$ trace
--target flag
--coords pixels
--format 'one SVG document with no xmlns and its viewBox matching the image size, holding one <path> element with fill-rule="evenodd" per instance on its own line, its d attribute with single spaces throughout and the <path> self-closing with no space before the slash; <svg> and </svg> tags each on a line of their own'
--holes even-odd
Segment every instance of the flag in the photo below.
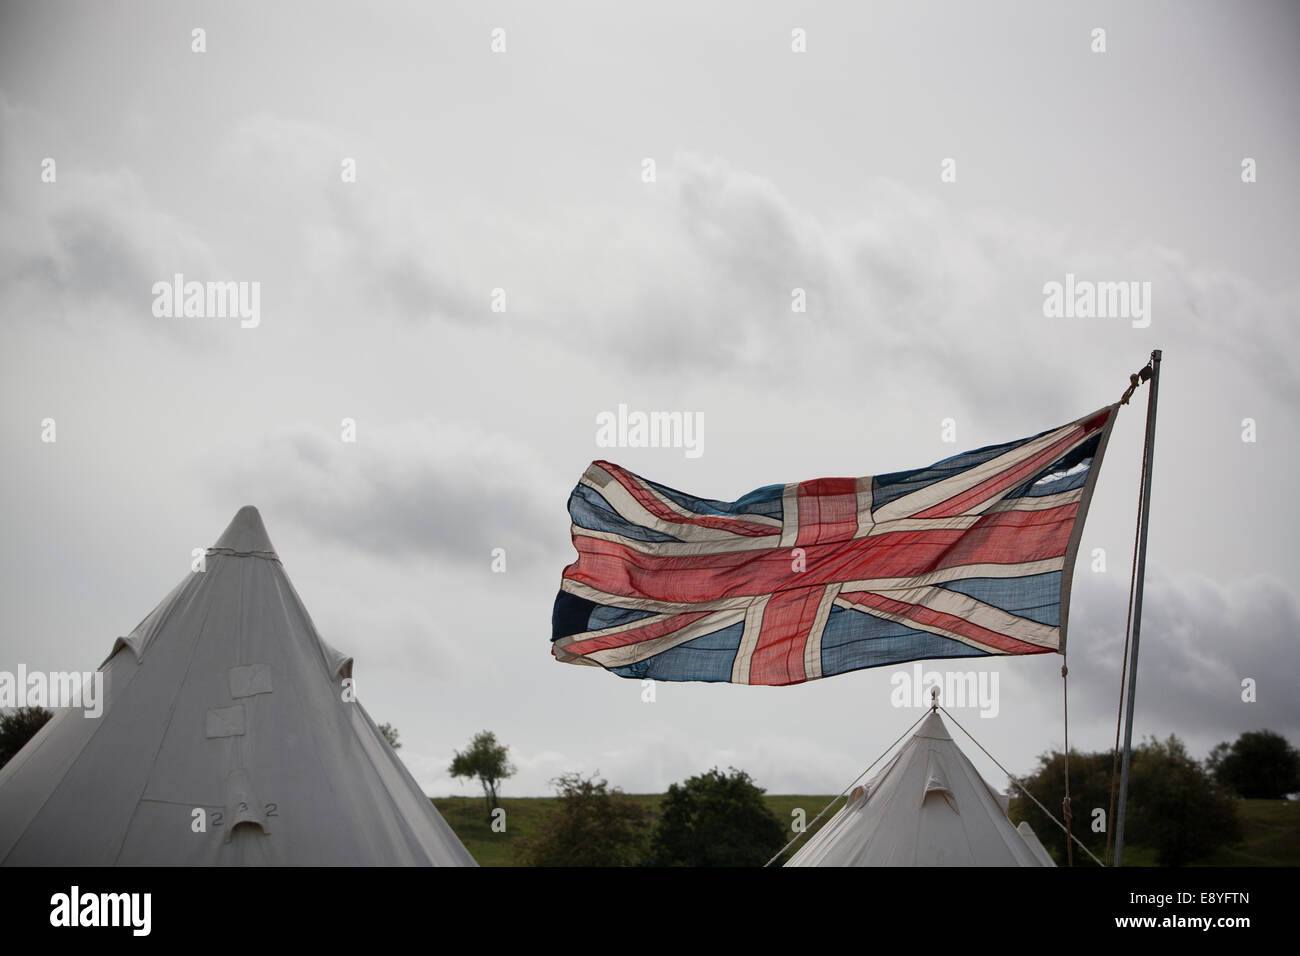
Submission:
<svg viewBox="0 0 1300 956">
<path fill-rule="evenodd" d="M 569 497 L 572 537 L 579 558 L 565 569 L 553 613 L 552 653 L 560 661 L 601 666 L 623 677 L 787 685 L 870 667 L 924 659 L 1047 653 L 1064 649 L 1072 573 L 1087 510 L 1118 404 L 1031 437 L 955 455 L 929 467 L 864 478 L 828 478 L 762 487 L 731 502 L 699 498 L 650 481 L 607 461 L 593 461 Z"/>
</svg>

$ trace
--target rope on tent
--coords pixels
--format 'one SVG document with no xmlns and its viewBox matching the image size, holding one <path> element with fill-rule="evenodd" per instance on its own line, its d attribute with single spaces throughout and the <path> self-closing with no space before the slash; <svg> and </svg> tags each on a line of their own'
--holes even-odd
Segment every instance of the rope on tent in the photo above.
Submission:
<svg viewBox="0 0 1300 956">
<path fill-rule="evenodd" d="M 1106 865 L 1092 853 L 1085 844 L 1072 834 L 1067 827 L 1053 816 L 1047 808 L 1033 796 L 1019 779 L 1012 774 L 975 738 L 944 708 L 938 708 L 991 760 L 1021 791 L 1059 827 L 1065 832 L 1071 841 L 1078 844 L 1085 853 L 1101 866 Z"/>
<path fill-rule="evenodd" d="M 916 727 L 923 721 L 928 714 L 923 715 L 891 744 L 875 761 L 862 771 L 828 803 L 806 827 L 804 831 L 798 834 L 764 864 L 765 868 L 769 866 L 804 835 L 810 832 L 812 828 L 825 813 L 833 805 L 851 789 L 869 771 Z"/>
<path fill-rule="evenodd" d="M 249 551 L 240 551 L 228 548 L 223 548 L 211 547 L 205 550 L 208 556 L 216 555 L 246 557 L 256 557 L 280 563 L 280 560 L 275 552 L 271 551 L 261 551 L 257 550 Z"/>
<path fill-rule="evenodd" d="M 1114 743 L 1109 806 L 1106 821 L 1107 837 L 1105 855 L 1107 866 L 1111 861 L 1113 835 L 1112 822 L 1114 818 L 1116 794 L 1115 788 L 1119 769 L 1119 742 L 1124 713 L 1125 692 L 1132 628 L 1133 608 L 1137 578 L 1137 554 L 1140 542 L 1143 496 L 1142 482 L 1139 482 L 1133 557 L 1131 568 L 1125 636 L 1120 679 L 1119 702 Z M 1121 404 L 1127 404 L 1137 387 L 1148 380 L 1152 372 L 1152 365 L 1150 361 L 1141 371 L 1130 376 L 1130 384 L 1121 398 Z M 1145 475 L 1150 450 L 1144 439 L 1141 475 Z"/>
</svg>

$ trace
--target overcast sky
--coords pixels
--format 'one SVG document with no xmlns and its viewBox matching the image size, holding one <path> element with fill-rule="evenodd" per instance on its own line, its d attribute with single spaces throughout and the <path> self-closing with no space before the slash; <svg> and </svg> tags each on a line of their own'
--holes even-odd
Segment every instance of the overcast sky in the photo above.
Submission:
<svg viewBox="0 0 1300 956">
<path fill-rule="evenodd" d="M 662 683 L 648 704 L 639 683 L 550 658 L 551 605 L 572 550 L 566 500 L 594 457 L 701 496 L 730 500 L 763 484 L 917 468 L 962 450 L 1034 434 L 1114 401 L 1154 347 L 1164 349 L 1136 734 L 1179 735 L 1197 757 L 1243 731 L 1271 727 L 1300 745 L 1300 594 L 1294 553 L 1300 212 L 1300 9 L 1289 3 L 702 3 L 154 4 L 4 2 L 0 30 L 0 669 L 91 670 L 188 573 L 191 549 L 212 544 L 241 505 L 257 505 L 289 575 L 327 642 L 355 657 L 360 698 L 374 718 L 400 729 L 403 758 L 429 794 L 477 793 L 445 772 L 454 750 L 486 727 L 510 745 L 518 770 L 505 795 L 541 795 L 562 771 L 597 772 L 630 792 L 654 791 L 713 766 L 745 768 L 771 793 L 835 793 L 920 715 L 889 703 L 890 666 L 784 688 Z M 1071 741 L 1081 749 L 1105 749 L 1113 737 L 1146 391 L 1118 418 L 1083 539 L 1071 614 Z M 999 716 L 953 712 L 1007 767 L 1022 773 L 1063 740 L 1058 655 L 933 664 L 1000 673 Z M 703 414 L 704 451 L 597 447 L 596 415 L 619 406 Z M 155 317 L 152 286 L 174 276 L 261 283 L 260 320 Z M 1077 278 L 1152 283 L 1148 328 L 1124 318 L 1045 318 L 1043 285 Z M 340 441 L 341 419 L 357 421 L 357 442 Z M 1240 700 L 1245 677 L 1258 680 L 1258 702 Z M 807 312 L 791 312 L 793 288 L 806 289 Z M 44 418 L 57 421 L 57 443 L 41 442 Z M 1106 549 L 1107 571 L 1090 570 L 1092 549 Z M 496 547 L 507 550 L 507 573 L 491 572 Z M 956 421 L 956 444 L 942 442 L 943 419 Z M 966 745 L 991 783 L 1003 777 Z"/>
</svg>

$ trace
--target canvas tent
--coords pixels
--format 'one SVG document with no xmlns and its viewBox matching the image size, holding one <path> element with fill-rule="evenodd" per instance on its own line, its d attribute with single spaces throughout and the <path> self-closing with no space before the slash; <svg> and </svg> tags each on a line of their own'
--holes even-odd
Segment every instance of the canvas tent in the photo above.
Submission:
<svg viewBox="0 0 1300 956">
<path fill-rule="evenodd" d="M 131 634 L 117 640 L 102 667 L 106 703 L 101 717 L 87 718 L 80 710 L 62 709 L 0 772 L 0 862 L 9 865 L 476 865 L 470 855 L 430 803 L 359 702 L 345 700 L 344 680 L 351 676 L 352 660 L 323 642 L 279 562 L 256 508 L 244 507 L 206 556 L 206 570 L 191 572 Z"/>
<path fill-rule="evenodd" d="M 990 787 L 954 742 L 937 712 L 932 711 L 891 761 L 866 786 L 851 793 L 848 802 L 788 861 L 787 866 L 1055 866 L 1053 860 L 1025 822 L 1017 828 L 1007 817 L 1007 799 Z"/>
</svg>

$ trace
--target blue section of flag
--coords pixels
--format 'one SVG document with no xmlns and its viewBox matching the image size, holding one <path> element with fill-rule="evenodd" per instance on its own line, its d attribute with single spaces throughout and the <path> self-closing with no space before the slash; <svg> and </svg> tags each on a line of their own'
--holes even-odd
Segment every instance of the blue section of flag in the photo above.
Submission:
<svg viewBox="0 0 1300 956">
<path fill-rule="evenodd" d="M 1037 622 L 1054 627 L 1060 624 L 1060 594 L 1061 572 L 1055 571 L 1012 578 L 972 578 L 942 583 L 939 587 L 966 595 L 984 603 Z"/>
<path fill-rule="evenodd" d="M 1099 446 L 1100 435 L 1067 454 L 1020 487 L 1007 494 L 1007 499 L 1053 495 L 1083 487 L 1091 470 L 1092 461 Z"/>
<path fill-rule="evenodd" d="M 646 484 L 667 499 L 696 514 L 727 516 L 762 515 L 779 519 L 782 515 L 782 500 L 784 485 L 770 485 L 755 490 L 732 502 L 699 498 L 646 479 Z"/>
<path fill-rule="evenodd" d="M 732 665 L 745 629 L 742 621 L 633 664 L 609 669 L 623 677 L 672 681 L 729 682 L 732 678 Z"/>
<path fill-rule="evenodd" d="M 588 530 L 614 533 L 638 540 L 664 542 L 678 541 L 680 539 L 637 524 L 620 515 L 596 490 L 581 484 L 572 493 L 569 504 L 569 512 L 574 524 Z"/>
<path fill-rule="evenodd" d="M 821 670 L 823 677 L 863 668 L 921 659 L 988 656 L 983 652 L 958 641 L 850 609 L 834 607 L 829 614 L 821 640 Z"/>
<path fill-rule="evenodd" d="M 653 616 L 655 612 L 650 611 L 627 609 L 602 605 L 596 605 L 588 617 L 584 629 L 589 630 L 598 630 L 622 625 Z"/>
<path fill-rule="evenodd" d="M 873 480 L 873 507 L 880 507 L 932 484 L 946 480 L 1030 442 L 1040 436 L 1032 436 L 1021 440 L 988 446 L 956 455 L 927 467 L 875 476 Z"/>
</svg>

